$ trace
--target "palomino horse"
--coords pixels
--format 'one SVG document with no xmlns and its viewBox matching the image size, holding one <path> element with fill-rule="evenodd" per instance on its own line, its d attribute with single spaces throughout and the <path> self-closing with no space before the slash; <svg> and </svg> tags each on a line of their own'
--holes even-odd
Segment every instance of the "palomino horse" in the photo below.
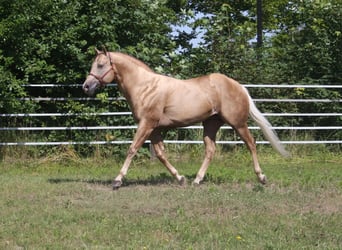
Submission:
<svg viewBox="0 0 342 250">
<path fill-rule="evenodd" d="M 97 54 L 90 71 L 83 85 L 84 92 L 89 95 L 93 95 L 96 89 L 113 81 L 118 83 L 119 88 L 127 100 L 132 110 L 135 119 L 138 123 L 138 127 L 132 143 L 129 148 L 124 164 L 113 183 L 113 188 L 116 189 L 120 187 L 132 160 L 138 150 L 149 137 L 157 157 L 177 180 L 181 184 L 186 183 L 185 177 L 179 174 L 175 167 L 170 163 L 165 155 L 163 141 L 161 134 L 161 129 L 187 126 L 199 122 L 203 122 L 205 151 L 205 158 L 193 183 L 198 184 L 202 181 L 215 152 L 215 139 L 218 129 L 224 124 L 228 124 L 234 128 L 246 144 L 252 155 L 255 173 L 261 183 L 266 183 L 266 177 L 262 172 L 258 162 L 255 142 L 248 129 L 247 122 L 249 115 L 254 119 L 274 148 L 286 157 L 287 153 L 280 143 L 270 124 L 256 107 L 247 90 L 236 81 L 222 74 L 216 73 L 196 78 L 185 80 L 180 80 L 155 73 L 144 63 L 126 54 L 115 52 L 103 52 L 96 50 Z"/>
</svg>

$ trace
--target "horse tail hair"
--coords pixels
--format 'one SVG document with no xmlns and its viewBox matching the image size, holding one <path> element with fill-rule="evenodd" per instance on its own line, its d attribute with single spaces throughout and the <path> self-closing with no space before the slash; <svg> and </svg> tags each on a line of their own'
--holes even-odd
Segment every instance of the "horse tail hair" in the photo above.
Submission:
<svg viewBox="0 0 342 250">
<path fill-rule="evenodd" d="M 270 142 L 274 149 L 278 151 L 281 155 L 285 157 L 289 157 L 290 155 L 283 146 L 280 142 L 280 141 L 276 133 L 272 128 L 272 126 L 269 122 L 262 114 L 258 109 L 255 104 L 253 100 L 246 89 L 244 90 L 246 90 L 249 101 L 249 113 L 252 119 L 255 121 L 262 131 L 267 140 Z"/>
</svg>

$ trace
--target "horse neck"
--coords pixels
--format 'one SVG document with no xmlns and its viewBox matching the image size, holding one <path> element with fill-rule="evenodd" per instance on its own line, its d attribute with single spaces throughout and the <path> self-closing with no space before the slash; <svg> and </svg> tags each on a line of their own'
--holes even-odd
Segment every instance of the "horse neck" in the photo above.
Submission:
<svg viewBox="0 0 342 250">
<path fill-rule="evenodd" d="M 146 78 L 152 71 L 149 67 L 144 64 L 136 59 L 127 55 L 119 53 L 111 53 L 116 70 L 118 75 L 118 79 L 117 79 L 119 86 L 126 98 L 132 95 L 134 90 L 144 81 L 140 81 Z M 142 74 L 145 77 L 141 77 Z"/>
<path fill-rule="evenodd" d="M 110 54 L 123 63 L 120 64 L 124 64 L 126 66 L 140 67 L 144 69 L 149 72 L 155 72 L 150 68 L 149 68 L 146 64 L 139 60 L 134 57 L 128 55 L 123 53 L 117 52 L 111 52 Z M 117 60 L 115 60 L 113 61 L 115 62 Z"/>
</svg>

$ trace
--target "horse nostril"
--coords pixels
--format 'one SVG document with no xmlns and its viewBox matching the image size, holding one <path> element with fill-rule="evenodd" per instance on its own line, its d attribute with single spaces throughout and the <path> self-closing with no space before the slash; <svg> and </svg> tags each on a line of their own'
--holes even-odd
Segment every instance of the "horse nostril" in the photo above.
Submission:
<svg viewBox="0 0 342 250">
<path fill-rule="evenodd" d="M 83 86 L 83 90 L 86 92 L 88 92 L 89 88 L 89 86 L 87 84 Z"/>
</svg>

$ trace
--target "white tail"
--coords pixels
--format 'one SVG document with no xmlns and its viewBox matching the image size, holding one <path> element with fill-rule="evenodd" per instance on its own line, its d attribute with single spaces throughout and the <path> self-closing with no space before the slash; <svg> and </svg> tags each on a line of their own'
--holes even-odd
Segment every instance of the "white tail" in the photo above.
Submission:
<svg viewBox="0 0 342 250">
<path fill-rule="evenodd" d="M 246 89 L 249 100 L 249 113 L 253 120 L 258 124 L 267 140 L 270 142 L 274 149 L 276 149 L 279 153 L 285 157 L 289 157 L 289 153 L 288 153 L 280 142 L 275 132 L 272 128 L 272 126 L 269 122 L 262 114 L 255 105 L 247 90 L 248 89 Z"/>
</svg>

